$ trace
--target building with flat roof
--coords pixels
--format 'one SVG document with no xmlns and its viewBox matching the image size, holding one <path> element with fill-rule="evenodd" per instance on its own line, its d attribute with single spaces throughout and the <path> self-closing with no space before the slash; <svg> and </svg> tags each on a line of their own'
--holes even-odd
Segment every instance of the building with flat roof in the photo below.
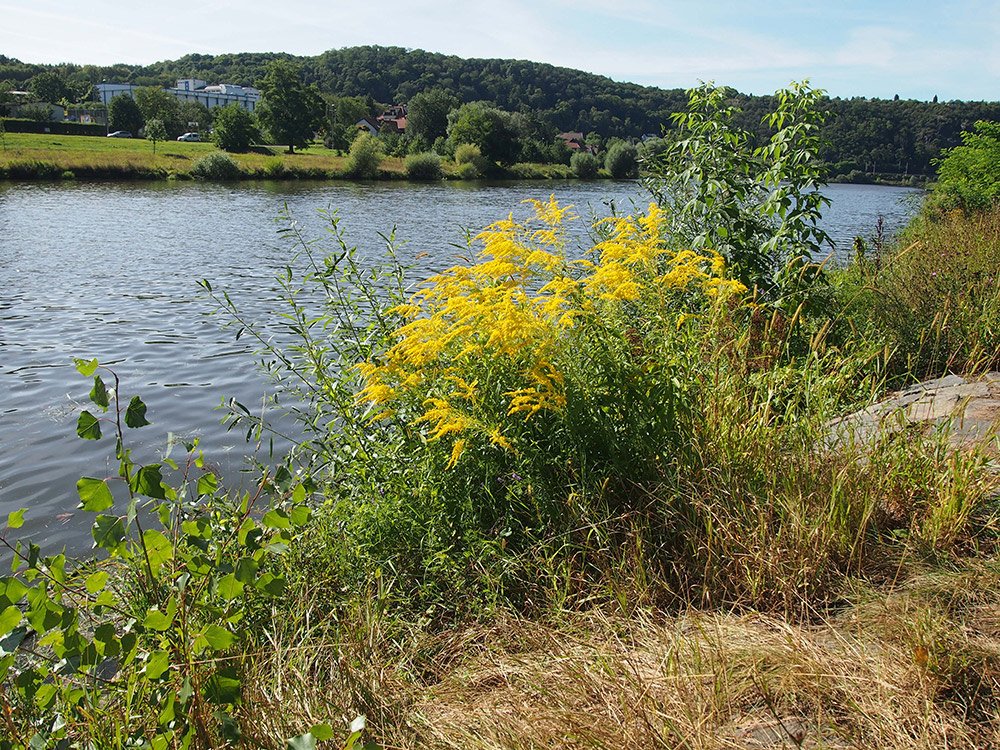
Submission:
<svg viewBox="0 0 1000 750">
<path fill-rule="evenodd" d="M 192 79 L 178 79 L 175 87 L 163 89 L 182 101 L 190 101 L 198 103 L 210 109 L 236 104 L 253 113 L 260 98 L 260 90 L 226 83 L 209 85 L 203 80 Z M 95 86 L 101 103 L 108 104 L 115 96 L 126 95 L 134 98 L 134 90 L 139 87 L 134 84 L 126 84 L 101 82 Z"/>
</svg>

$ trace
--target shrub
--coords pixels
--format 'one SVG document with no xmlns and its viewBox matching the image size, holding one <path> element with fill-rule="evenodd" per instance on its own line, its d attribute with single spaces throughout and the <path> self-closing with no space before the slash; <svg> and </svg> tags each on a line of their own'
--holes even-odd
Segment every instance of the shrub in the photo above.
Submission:
<svg viewBox="0 0 1000 750">
<path fill-rule="evenodd" d="M 938 217 L 933 210 L 916 221 L 899 239 L 897 249 L 890 251 L 877 246 L 869 251 L 862 242 L 849 270 L 838 279 L 842 285 L 839 296 L 846 301 L 848 320 L 874 340 L 884 342 L 890 354 L 889 369 L 895 375 L 910 378 L 936 377 L 951 372 L 973 372 L 1000 367 L 1000 209 L 967 215 L 957 210 Z"/>
<path fill-rule="evenodd" d="M 618 141 L 611 145 L 605 158 L 605 167 L 614 179 L 634 178 L 638 176 L 638 163 L 639 154 L 636 146 L 622 141 Z"/>
<path fill-rule="evenodd" d="M 1000 200 L 1000 123 L 979 121 L 972 132 L 962 132 L 963 144 L 948 151 L 939 164 L 938 179 L 932 198 L 933 204 L 947 209 L 957 207 L 966 210 L 983 210 L 995 206 Z"/>
<path fill-rule="evenodd" d="M 480 178 L 481 174 L 474 164 L 470 162 L 465 162 L 467 163 L 460 164 L 455 173 L 460 180 L 475 180 Z"/>
<path fill-rule="evenodd" d="M 191 170 L 192 175 L 200 178 L 214 180 L 231 180 L 240 178 L 243 174 L 236 162 L 225 153 L 214 152 L 197 160 Z"/>
<path fill-rule="evenodd" d="M 347 162 L 347 172 L 349 176 L 361 179 L 374 179 L 377 175 L 382 156 L 382 149 L 377 137 L 367 132 L 362 132 L 356 137 L 351 146 Z"/>
<path fill-rule="evenodd" d="M 582 179 L 592 179 L 596 177 L 600 168 L 600 162 L 596 156 L 588 152 L 581 151 L 573 154 L 570 161 L 570 165 L 575 175 Z"/>
<path fill-rule="evenodd" d="M 728 90 L 707 84 L 689 91 L 688 111 L 675 114 L 676 132 L 666 151 L 646 163 L 646 184 L 670 217 L 669 235 L 678 246 L 718 249 L 746 285 L 794 310 L 803 300 L 802 280 L 819 278 L 815 268 L 807 268 L 810 262 L 823 260 L 829 238 L 819 225 L 821 209 L 830 202 L 819 193 L 825 169 L 819 158 L 819 127 L 825 115 L 817 109 L 823 93 L 801 83 L 775 93 L 775 110 L 766 117 L 766 124 L 773 129 L 770 139 L 757 147 L 758 136 L 736 125 L 737 109 L 728 105 Z"/>
<path fill-rule="evenodd" d="M 423 180 L 427 181 L 440 179 L 442 175 L 440 158 L 437 154 L 431 153 L 421 153 L 411 155 L 406 158 L 405 167 L 408 178 L 412 180 Z"/>
<path fill-rule="evenodd" d="M 461 165 L 470 164 L 474 167 L 476 174 L 472 176 L 470 170 L 466 169 L 464 173 L 470 175 L 462 179 L 474 179 L 487 173 L 490 166 L 489 161 L 482 155 L 478 146 L 472 144 L 464 143 L 457 146 L 454 152 L 454 159 L 457 165 Z"/>
<path fill-rule="evenodd" d="M 259 139 L 259 134 L 252 114 L 237 104 L 232 104 L 218 110 L 215 114 L 212 137 L 215 144 L 224 151 L 242 153 L 248 151 L 252 143 Z"/>
<path fill-rule="evenodd" d="M 153 146 L 154 155 L 156 151 L 156 143 L 167 139 L 167 134 L 166 128 L 162 120 L 153 118 L 146 122 L 144 133 L 146 139 L 152 142 Z"/>
</svg>

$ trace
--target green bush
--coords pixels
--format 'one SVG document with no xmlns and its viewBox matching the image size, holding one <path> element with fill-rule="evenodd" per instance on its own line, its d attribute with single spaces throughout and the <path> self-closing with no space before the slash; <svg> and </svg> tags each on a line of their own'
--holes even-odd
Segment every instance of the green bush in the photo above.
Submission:
<svg viewBox="0 0 1000 750">
<path fill-rule="evenodd" d="M 482 155 L 479 147 L 473 144 L 464 143 L 456 146 L 454 153 L 454 160 L 456 164 L 461 165 L 470 164 L 475 170 L 475 174 L 467 168 L 463 168 L 460 172 L 464 175 L 461 179 L 475 179 L 487 173 L 490 166 L 489 161 Z"/>
<path fill-rule="evenodd" d="M 948 209 L 956 207 L 966 210 L 983 210 L 995 206 L 1000 200 L 1000 123 L 981 121 L 976 123 L 973 132 L 962 132 L 963 145 L 949 150 L 939 164 L 938 179 L 932 198 L 932 204 Z"/>
<path fill-rule="evenodd" d="M 349 176 L 361 179 L 373 179 L 377 176 L 382 157 L 382 149 L 377 137 L 367 132 L 362 132 L 356 137 L 351 146 L 347 162 L 347 172 Z"/>
<path fill-rule="evenodd" d="M 225 153 L 214 152 L 199 159 L 192 167 L 191 172 L 195 177 L 212 180 L 231 180 L 238 179 L 242 176 L 242 172 L 236 162 Z"/>
<path fill-rule="evenodd" d="M 405 166 L 408 179 L 415 180 L 428 181 L 441 179 L 442 174 L 440 157 L 437 154 L 425 152 L 411 155 L 406 158 Z"/>
<path fill-rule="evenodd" d="M 481 174 L 474 163 L 466 162 L 467 163 L 460 164 L 455 173 L 460 180 L 476 180 L 480 178 Z"/>
<path fill-rule="evenodd" d="M 637 147 L 631 144 L 622 141 L 618 141 L 611 145 L 605 158 L 605 167 L 614 179 L 634 178 L 638 176 L 639 154 Z"/>
<path fill-rule="evenodd" d="M 221 149 L 228 152 L 245 153 L 250 147 L 260 137 L 252 114 L 237 104 L 232 104 L 218 110 L 215 114 L 212 137 L 215 144 Z"/>
<path fill-rule="evenodd" d="M 570 165 L 575 175 L 582 179 L 592 179 L 596 177 L 600 168 L 600 162 L 596 156 L 588 152 L 581 151 L 573 154 L 570 161 Z"/>
</svg>

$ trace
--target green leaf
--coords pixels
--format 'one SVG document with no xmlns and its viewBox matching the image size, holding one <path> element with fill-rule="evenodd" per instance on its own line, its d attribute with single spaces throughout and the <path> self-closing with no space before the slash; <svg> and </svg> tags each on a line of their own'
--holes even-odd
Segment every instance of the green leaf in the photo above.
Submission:
<svg viewBox="0 0 1000 750">
<path fill-rule="evenodd" d="M 20 622 L 22 618 L 22 613 L 19 607 L 15 605 L 9 605 L 0 615 L 0 636 L 5 636 L 11 632 Z"/>
<path fill-rule="evenodd" d="M 229 631 L 215 624 L 208 625 L 203 634 L 212 650 L 217 652 L 226 650 L 236 641 L 236 637 Z"/>
<path fill-rule="evenodd" d="M 95 375 L 94 380 L 94 385 L 89 395 L 92 402 L 106 411 L 109 405 L 109 396 L 107 388 L 101 377 Z"/>
<path fill-rule="evenodd" d="M 141 467 L 131 478 L 130 485 L 134 492 L 155 499 L 166 499 L 165 490 L 162 481 L 162 475 L 159 463 Z"/>
<path fill-rule="evenodd" d="M 149 655 L 146 666 L 145 671 L 147 679 L 158 679 L 169 669 L 169 654 L 165 651 L 155 651 Z"/>
<path fill-rule="evenodd" d="M 217 590 L 219 595 L 228 601 L 232 601 L 241 595 L 243 591 L 244 585 L 234 574 L 228 574 L 219 580 Z"/>
<path fill-rule="evenodd" d="M 77 490 L 81 501 L 80 508 L 88 512 L 100 512 L 113 506 L 114 498 L 105 480 L 89 477 L 83 477 L 77 481 Z"/>
<path fill-rule="evenodd" d="M 235 575 L 236 579 L 243 583 L 252 583 L 257 574 L 259 567 L 259 563 L 251 557 L 243 557 L 236 563 Z"/>
<path fill-rule="evenodd" d="M 292 527 L 287 513 L 281 510 L 275 509 L 265 513 L 261 520 L 262 525 L 268 528 L 277 529 L 288 529 Z"/>
<path fill-rule="evenodd" d="M 101 439 L 101 429 L 98 419 L 88 411 L 84 410 L 80 415 L 77 426 L 77 432 L 78 436 L 84 439 L 93 440 Z"/>
<path fill-rule="evenodd" d="M 310 731 L 305 734 L 287 739 L 286 750 L 316 750 L 316 739 Z"/>
<path fill-rule="evenodd" d="M 206 473 L 199 478 L 197 489 L 198 495 L 212 495 L 218 490 L 218 478 L 212 473 Z"/>
<path fill-rule="evenodd" d="M 130 428 L 137 428 L 151 424 L 146 418 L 146 406 L 139 396 L 134 396 L 131 400 L 127 408 L 125 418 L 126 425 Z"/>
<path fill-rule="evenodd" d="M 114 554 L 120 549 L 125 538 L 125 531 L 121 519 L 115 516 L 101 515 L 96 518 L 92 528 L 92 534 L 95 544 L 99 548 L 105 549 Z"/>
<path fill-rule="evenodd" d="M 145 552 L 154 575 L 156 575 L 165 563 L 172 559 L 174 552 L 173 547 L 168 539 L 160 532 L 154 529 L 149 529 L 144 532 L 142 537 L 145 548 Z"/>
<path fill-rule="evenodd" d="M 18 529 L 22 527 L 24 522 L 24 516 L 27 509 L 21 509 L 9 513 L 7 521 L 7 528 L 12 529 Z"/>
<path fill-rule="evenodd" d="M 296 505 L 290 511 L 290 519 L 293 526 L 298 527 L 304 526 L 308 521 L 311 515 L 311 509 L 303 505 Z"/>
<path fill-rule="evenodd" d="M 146 616 L 143 622 L 144 627 L 161 632 L 166 631 L 172 625 L 173 617 L 157 609 L 151 609 L 147 611 Z"/>
<path fill-rule="evenodd" d="M 99 364 L 97 359 L 86 360 L 78 358 L 74 358 L 75 367 L 79 373 L 85 377 L 90 377 L 98 368 Z"/>
<path fill-rule="evenodd" d="M 304 503 L 306 496 L 306 491 L 304 485 L 300 484 L 293 489 L 292 496 L 292 501 L 297 504 L 301 504 Z"/>
<path fill-rule="evenodd" d="M 85 587 L 89 594 L 95 594 L 104 589 L 109 577 L 107 572 L 103 571 L 97 571 L 88 576 L 85 582 Z"/>
<path fill-rule="evenodd" d="M 332 739 L 334 735 L 334 731 L 330 725 L 325 723 L 315 724 L 310 730 L 310 733 L 315 737 L 317 741 L 326 741 Z"/>
</svg>

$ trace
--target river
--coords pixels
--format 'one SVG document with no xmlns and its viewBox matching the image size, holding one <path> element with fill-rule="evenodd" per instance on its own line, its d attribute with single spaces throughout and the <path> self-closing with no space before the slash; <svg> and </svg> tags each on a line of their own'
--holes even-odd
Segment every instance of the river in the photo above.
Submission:
<svg viewBox="0 0 1000 750">
<path fill-rule="evenodd" d="M 248 448 L 241 433 L 225 431 L 217 408 L 224 399 L 235 398 L 248 406 L 261 403 L 268 386 L 247 343 L 225 330 L 197 280 L 207 278 L 216 290 L 225 290 L 254 320 L 267 321 L 277 313 L 275 276 L 295 253 L 276 218 L 287 207 L 307 237 L 324 237 L 326 224 L 319 209 L 337 210 L 349 243 L 374 257 L 385 246 L 378 233 L 397 232 L 402 258 L 432 272 L 455 262 L 467 230 L 477 230 L 512 211 L 525 216 L 524 199 L 554 195 L 584 217 L 606 215 L 612 202 L 620 211 L 649 200 L 635 182 L 595 182 L 413 185 L 406 183 L 298 183 L 0 184 L 0 525 L 12 509 L 29 508 L 24 533 L 79 553 L 87 547 L 89 515 L 77 512 L 76 479 L 114 474 L 111 441 L 83 441 L 75 436 L 76 417 L 85 406 L 91 383 L 74 371 L 73 357 L 94 358 L 112 366 L 123 381 L 123 393 L 143 396 L 153 425 L 135 433 L 137 458 L 148 462 L 163 452 L 169 432 L 187 439 L 199 435 L 206 453 L 232 484 L 239 484 Z M 845 258 L 855 235 L 871 236 L 881 215 L 889 232 L 899 229 L 918 209 L 920 192 L 912 189 L 833 184 L 823 191 L 832 201 L 822 224 L 834 239 L 838 257 Z"/>
</svg>

